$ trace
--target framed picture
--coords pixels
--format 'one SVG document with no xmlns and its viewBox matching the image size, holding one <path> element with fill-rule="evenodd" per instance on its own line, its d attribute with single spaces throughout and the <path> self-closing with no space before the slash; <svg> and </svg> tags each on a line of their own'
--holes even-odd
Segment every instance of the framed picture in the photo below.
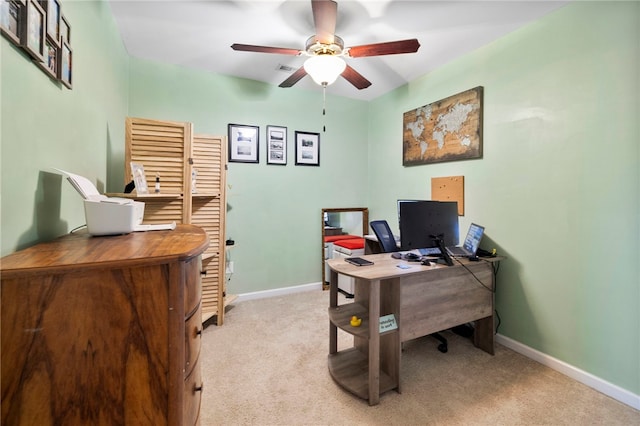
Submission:
<svg viewBox="0 0 640 426">
<path fill-rule="evenodd" d="M 63 40 L 61 46 L 58 50 L 58 78 L 67 88 L 72 89 L 72 84 L 73 62 L 72 60 L 73 56 L 72 50 L 67 42 Z"/>
<path fill-rule="evenodd" d="M 51 42 L 57 46 L 60 46 L 60 25 L 61 9 L 60 5 L 59 0 L 46 0 L 46 6 L 47 26 L 46 33 L 47 37 Z"/>
<path fill-rule="evenodd" d="M 21 37 L 22 33 L 21 28 L 23 21 L 23 17 L 24 5 L 19 2 L 11 0 L 0 0 L 0 32 L 9 40 L 16 45 L 21 46 Z"/>
<path fill-rule="evenodd" d="M 267 126 L 267 164 L 286 165 L 287 163 L 287 127 L 275 126 Z"/>
<path fill-rule="evenodd" d="M 259 163 L 259 126 L 253 126 L 234 124 L 228 124 L 228 140 L 229 162 Z"/>
<path fill-rule="evenodd" d="M 50 77 L 55 80 L 58 80 L 58 47 L 55 45 L 47 38 L 45 41 L 45 62 L 37 62 L 38 66 Z"/>
<path fill-rule="evenodd" d="M 70 37 L 71 29 L 71 28 L 66 18 L 62 13 L 60 16 L 60 33 L 61 39 L 65 40 L 67 43 L 71 43 Z"/>
<path fill-rule="evenodd" d="M 132 162 L 130 163 L 132 175 L 135 185 L 135 189 L 137 194 L 148 194 L 149 192 L 144 169 L 143 165 L 139 163 Z"/>
<path fill-rule="evenodd" d="M 35 59 L 41 62 L 45 62 L 45 47 L 46 25 L 46 13 L 36 0 L 28 0 L 26 4 L 25 23 L 23 26 L 23 33 L 21 39 L 21 43 L 25 50 Z"/>
<path fill-rule="evenodd" d="M 423 165 L 432 163 L 482 158 L 483 120 L 483 87 L 479 86 L 404 113 L 403 118 L 403 137 L 402 141 L 403 161 L 403 166 Z"/>
<path fill-rule="evenodd" d="M 319 166 L 320 162 L 319 156 L 320 154 L 319 146 L 320 142 L 320 133 L 315 133 L 296 131 L 295 134 L 295 144 L 296 165 L 300 165 Z"/>
</svg>

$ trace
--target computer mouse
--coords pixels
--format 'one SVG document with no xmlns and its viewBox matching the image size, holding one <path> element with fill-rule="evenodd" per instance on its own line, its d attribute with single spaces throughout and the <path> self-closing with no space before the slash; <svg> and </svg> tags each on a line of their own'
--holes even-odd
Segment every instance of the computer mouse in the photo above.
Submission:
<svg viewBox="0 0 640 426">
<path fill-rule="evenodd" d="M 391 254 L 391 257 L 395 259 L 401 259 L 402 255 L 398 252 L 395 252 Z"/>
<path fill-rule="evenodd" d="M 423 259 L 421 262 L 422 265 L 429 266 L 431 265 L 431 262 L 427 259 Z"/>
</svg>

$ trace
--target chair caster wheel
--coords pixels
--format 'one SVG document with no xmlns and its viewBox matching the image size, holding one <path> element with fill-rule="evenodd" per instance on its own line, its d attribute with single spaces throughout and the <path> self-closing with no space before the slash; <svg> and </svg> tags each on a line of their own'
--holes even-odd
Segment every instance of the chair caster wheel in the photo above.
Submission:
<svg viewBox="0 0 640 426">
<path fill-rule="evenodd" d="M 446 344 L 441 344 L 436 348 L 442 353 L 446 353 L 448 352 L 448 348 Z"/>
</svg>

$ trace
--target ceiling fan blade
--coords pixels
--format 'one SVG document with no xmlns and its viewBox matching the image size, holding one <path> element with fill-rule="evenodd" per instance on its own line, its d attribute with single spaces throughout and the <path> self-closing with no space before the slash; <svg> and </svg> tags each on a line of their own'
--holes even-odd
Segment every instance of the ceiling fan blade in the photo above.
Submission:
<svg viewBox="0 0 640 426">
<path fill-rule="evenodd" d="M 299 69 L 292 74 L 278 86 L 284 88 L 290 87 L 297 83 L 302 78 L 307 75 L 307 73 L 303 66 L 299 68 Z"/>
<path fill-rule="evenodd" d="M 345 69 L 341 75 L 355 87 L 360 90 L 364 89 L 370 86 L 372 83 L 351 67 L 348 64 Z"/>
<path fill-rule="evenodd" d="M 355 58 L 360 57 L 379 56 L 384 55 L 408 53 L 413 53 L 418 51 L 420 45 L 417 39 L 409 39 L 405 40 L 372 44 L 350 47 L 348 51 L 348 55 Z"/>
<path fill-rule="evenodd" d="M 316 35 L 320 43 L 326 44 L 330 44 L 334 42 L 334 38 L 337 15 L 337 2 L 330 0 L 311 0 L 312 6 Z"/>
<path fill-rule="evenodd" d="M 263 53 L 270 53 L 288 55 L 298 55 L 302 52 L 297 49 L 286 48 L 272 47 L 252 45 L 234 43 L 231 46 L 232 49 L 238 51 L 258 52 Z"/>
</svg>

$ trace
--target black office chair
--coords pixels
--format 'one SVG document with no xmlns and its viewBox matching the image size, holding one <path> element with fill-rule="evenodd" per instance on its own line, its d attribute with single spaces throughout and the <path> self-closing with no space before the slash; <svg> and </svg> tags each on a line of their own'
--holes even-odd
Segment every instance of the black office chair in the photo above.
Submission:
<svg viewBox="0 0 640 426">
<path fill-rule="evenodd" d="M 369 222 L 379 242 L 382 253 L 390 253 L 400 251 L 390 228 L 386 220 L 377 220 Z M 437 349 L 444 354 L 448 351 L 448 344 L 447 339 L 438 333 L 433 333 L 430 335 L 440 342 Z"/>
<path fill-rule="evenodd" d="M 379 242 L 381 249 L 381 253 L 388 253 L 395 252 L 399 250 L 394 237 L 390 228 L 386 220 L 378 220 L 370 222 L 370 225 L 374 232 Z"/>
</svg>

